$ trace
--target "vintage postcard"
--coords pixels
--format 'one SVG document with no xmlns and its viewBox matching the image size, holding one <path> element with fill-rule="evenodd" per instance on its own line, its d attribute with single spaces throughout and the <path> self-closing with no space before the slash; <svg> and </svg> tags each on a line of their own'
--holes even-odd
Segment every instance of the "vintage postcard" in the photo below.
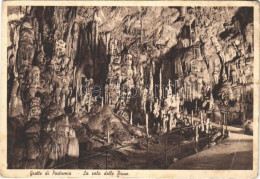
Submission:
<svg viewBox="0 0 260 179">
<path fill-rule="evenodd" d="M 0 175 L 4 177 L 43 177 L 146 178 L 255 178 L 258 174 L 259 67 L 259 3 L 254 1 L 75 1 L 4 1 L 2 7 L 1 107 Z"/>
</svg>

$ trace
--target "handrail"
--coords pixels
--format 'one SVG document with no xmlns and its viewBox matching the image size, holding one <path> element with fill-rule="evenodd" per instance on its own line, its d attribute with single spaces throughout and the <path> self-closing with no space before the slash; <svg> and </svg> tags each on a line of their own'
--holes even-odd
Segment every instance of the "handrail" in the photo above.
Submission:
<svg viewBox="0 0 260 179">
<path fill-rule="evenodd" d="M 178 145 L 176 145 L 168 149 L 166 152 L 167 153 L 171 150 L 175 148 L 178 148 L 179 146 L 183 146 L 187 144 L 193 143 L 196 141 L 190 141 L 192 142 L 185 143 Z M 204 140 L 208 138 L 209 137 L 205 137 L 198 140 L 199 141 Z M 160 158 L 158 156 L 163 156 L 166 154 L 164 153 L 161 154 L 156 157 L 156 158 Z"/>
<path fill-rule="evenodd" d="M 59 167 L 67 165 L 73 163 L 77 162 L 81 160 L 91 158 L 96 156 L 101 155 L 110 151 L 116 150 L 127 147 L 132 145 L 133 144 L 129 145 L 131 144 L 123 146 L 117 148 L 105 150 L 105 151 L 94 154 L 89 156 L 77 159 L 78 160 L 71 161 L 67 163 L 57 166 L 51 169 L 59 168 Z"/>
<path fill-rule="evenodd" d="M 192 141 L 178 145 L 176 145 L 172 147 L 167 150 L 167 153 L 171 150 L 177 147 L 187 145 L 185 144 L 190 144 L 195 142 L 196 141 Z M 198 139 L 198 141 L 204 140 L 208 138 L 209 137 L 206 137 Z"/>
<path fill-rule="evenodd" d="M 165 133 L 164 135 L 169 134 L 176 132 L 180 130 L 191 128 L 195 127 L 193 126 L 186 126 L 188 127 L 183 127 L 177 128 L 171 131 Z"/>
<path fill-rule="evenodd" d="M 134 144 L 130 144 L 126 145 L 122 145 L 121 147 L 114 148 L 112 149 L 108 149 L 104 151 L 100 152 L 97 153 L 92 155 L 80 158 L 76 160 L 65 163 L 54 167 L 51 169 L 56 169 L 60 167 L 65 166 L 69 164 L 71 164 L 82 160 L 94 157 L 99 155 L 106 154 L 106 157 L 107 157 L 107 153 L 111 151 L 115 151 L 126 147 L 131 146 Z M 166 155 L 167 158 L 167 153 L 174 149 L 174 148 L 178 148 L 178 147 L 193 143 L 196 142 L 194 143 L 207 139 L 209 139 L 209 133 L 207 137 L 200 138 L 196 141 L 190 141 L 186 143 L 180 144 L 180 143 L 164 151 L 166 152 L 158 156 L 165 155 Z M 186 129 L 193 128 L 196 126 L 191 125 L 193 126 L 181 127 L 169 132 L 167 132 L 164 134 L 167 140 L 167 135 L 170 134 Z M 146 144 L 148 143 L 149 139 L 149 137 L 147 141 L 147 142 L 138 142 L 142 144 Z M 106 162 L 107 162 L 107 158 L 106 158 Z M 147 139 L 145 136 L 144 139 L 146 138 Z M 148 151 L 147 151 L 148 153 L 150 152 Z M 107 163 L 106 164 L 107 167 Z"/>
<path fill-rule="evenodd" d="M 205 114 L 207 112 L 222 112 L 225 113 L 223 112 L 230 113 L 244 113 L 242 112 L 233 111 L 225 110 L 216 110 L 210 109 L 212 110 L 205 110 Z"/>
</svg>

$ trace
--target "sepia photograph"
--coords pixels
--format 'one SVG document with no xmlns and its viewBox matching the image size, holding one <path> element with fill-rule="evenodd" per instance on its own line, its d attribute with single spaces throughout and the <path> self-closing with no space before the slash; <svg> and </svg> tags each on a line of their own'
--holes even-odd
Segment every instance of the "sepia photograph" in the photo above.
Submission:
<svg viewBox="0 0 260 179">
<path fill-rule="evenodd" d="M 259 44 L 255 44 L 255 10 L 254 6 L 220 5 L 212 6 L 188 5 L 170 6 L 135 5 L 127 6 L 99 5 L 93 6 L 65 5 L 30 5 L 28 1 L 26 5 L 6 5 L 6 37 L 5 55 L 2 59 L 7 66 L 1 66 L 6 73 L 6 117 L 1 119 L 6 121 L 6 169 L 51 169 L 53 174 L 56 170 L 66 171 L 81 170 L 100 170 L 121 172 L 122 177 L 133 170 L 163 170 L 167 171 L 184 170 L 242 170 L 247 171 L 255 169 L 254 156 L 258 154 L 258 143 L 254 144 L 254 137 L 258 137 L 258 106 L 256 78 L 259 86 L 259 76 L 253 73 L 259 68 L 256 63 L 255 51 L 259 51 Z"/>
</svg>

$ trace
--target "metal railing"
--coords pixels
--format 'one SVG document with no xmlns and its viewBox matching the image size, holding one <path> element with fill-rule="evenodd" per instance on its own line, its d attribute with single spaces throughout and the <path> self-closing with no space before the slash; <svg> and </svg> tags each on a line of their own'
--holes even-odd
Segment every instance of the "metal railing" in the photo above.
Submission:
<svg viewBox="0 0 260 179">
<path fill-rule="evenodd" d="M 208 148 L 210 148 L 210 138 L 212 133 L 209 129 L 206 137 L 200 138 L 199 137 L 198 128 L 197 130 L 198 126 L 192 125 L 191 126 L 181 127 L 165 133 L 164 135 L 160 136 L 165 138 L 164 143 L 165 149 L 164 147 L 164 152 L 163 152 L 153 159 L 160 158 L 164 159 L 164 166 L 160 168 L 164 168 L 167 169 L 168 167 L 168 162 L 167 160 L 170 152 L 176 149 L 178 149 L 177 151 L 178 155 L 178 159 L 181 159 L 181 147 L 189 144 L 194 143 L 193 149 L 194 148 L 197 152 L 198 150 L 198 146 L 199 142 L 204 141 L 205 141 L 206 139 Z M 108 164 L 109 164 L 108 160 L 108 156 L 109 152 L 116 151 L 117 151 L 126 147 L 134 146 L 132 145 L 134 144 L 129 144 L 127 145 L 123 145 L 120 147 L 105 150 L 92 155 L 80 158 L 76 160 L 70 161 L 60 165 L 54 167 L 53 169 L 55 169 L 63 167 L 73 163 L 77 163 L 80 161 L 92 158 L 100 155 L 104 155 L 105 153 L 105 169 L 108 169 Z M 180 143 L 182 142 L 181 138 L 182 134 L 182 130 L 183 131 L 191 129 L 194 134 L 194 140 L 184 143 Z M 144 144 L 145 147 L 146 145 L 146 169 L 150 168 L 149 167 L 149 159 L 151 159 L 150 155 L 149 154 L 150 151 L 149 146 L 150 139 L 151 138 L 147 137 L 142 138 L 146 140 L 146 141 L 141 143 L 139 142 L 140 144 Z M 173 133 L 177 133 L 178 137 L 178 144 L 168 148 L 168 138 L 170 134 L 175 134 Z"/>
</svg>

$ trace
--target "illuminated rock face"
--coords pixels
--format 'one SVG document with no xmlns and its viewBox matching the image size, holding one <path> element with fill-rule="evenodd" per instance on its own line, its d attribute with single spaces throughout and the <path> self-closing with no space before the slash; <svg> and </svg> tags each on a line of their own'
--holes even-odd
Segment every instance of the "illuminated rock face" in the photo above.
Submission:
<svg viewBox="0 0 260 179">
<path fill-rule="evenodd" d="M 18 89 L 19 87 L 19 83 L 17 77 L 14 78 L 16 79 L 14 79 L 12 88 L 11 92 L 10 101 L 8 107 L 8 116 L 11 117 L 15 117 L 21 115 L 23 115 L 23 109 L 22 102 Z"/>
<path fill-rule="evenodd" d="M 140 9 L 136 7 L 32 7 L 27 9 L 19 8 L 9 17 L 8 50 L 8 116 L 11 127 L 26 129 L 26 135 L 22 137 L 24 142 L 14 141 L 12 137 L 10 146 L 16 146 L 10 153 L 10 168 L 24 168 L 25 166 L 35 168 L 53 167 L 65 162 L 65 156 L 78 157 L 79 153 L 78 127 L 83 125 L 79 121 L 102 133 L 109 133 L 117 138 L 128 140 L 130 135 L 120 120 L 130 123 L 132 127 L 136 125 L 145 125 L 147 116 L 150 126 L 155 126 L 162 132 L 173 129 L 176 125 L 176 121 L 185 110 L 190 115 L 192 110 L 195 116 L 201 110 L 211 110 L 215 121 L 221 120 L 219 110 L 228 110 L 239 113 L 245 112 L 244 120 L 235 114 L 228 120 L 239 122 L 252 118 L 253 84 L 253 57 L 254 52 L 252 12 L 250 8 L 231 8 L 214 7 L 192 8 L 144 7 Z M 110 119 L 103 113 L 111 111 Z M 138 136 L 146 135 L 137 130 Z M 17 121 L 21 121 L 19 125 L 14 125 Z M 44 161 L 39 165 L 38 160 Z"/>
</svg>

